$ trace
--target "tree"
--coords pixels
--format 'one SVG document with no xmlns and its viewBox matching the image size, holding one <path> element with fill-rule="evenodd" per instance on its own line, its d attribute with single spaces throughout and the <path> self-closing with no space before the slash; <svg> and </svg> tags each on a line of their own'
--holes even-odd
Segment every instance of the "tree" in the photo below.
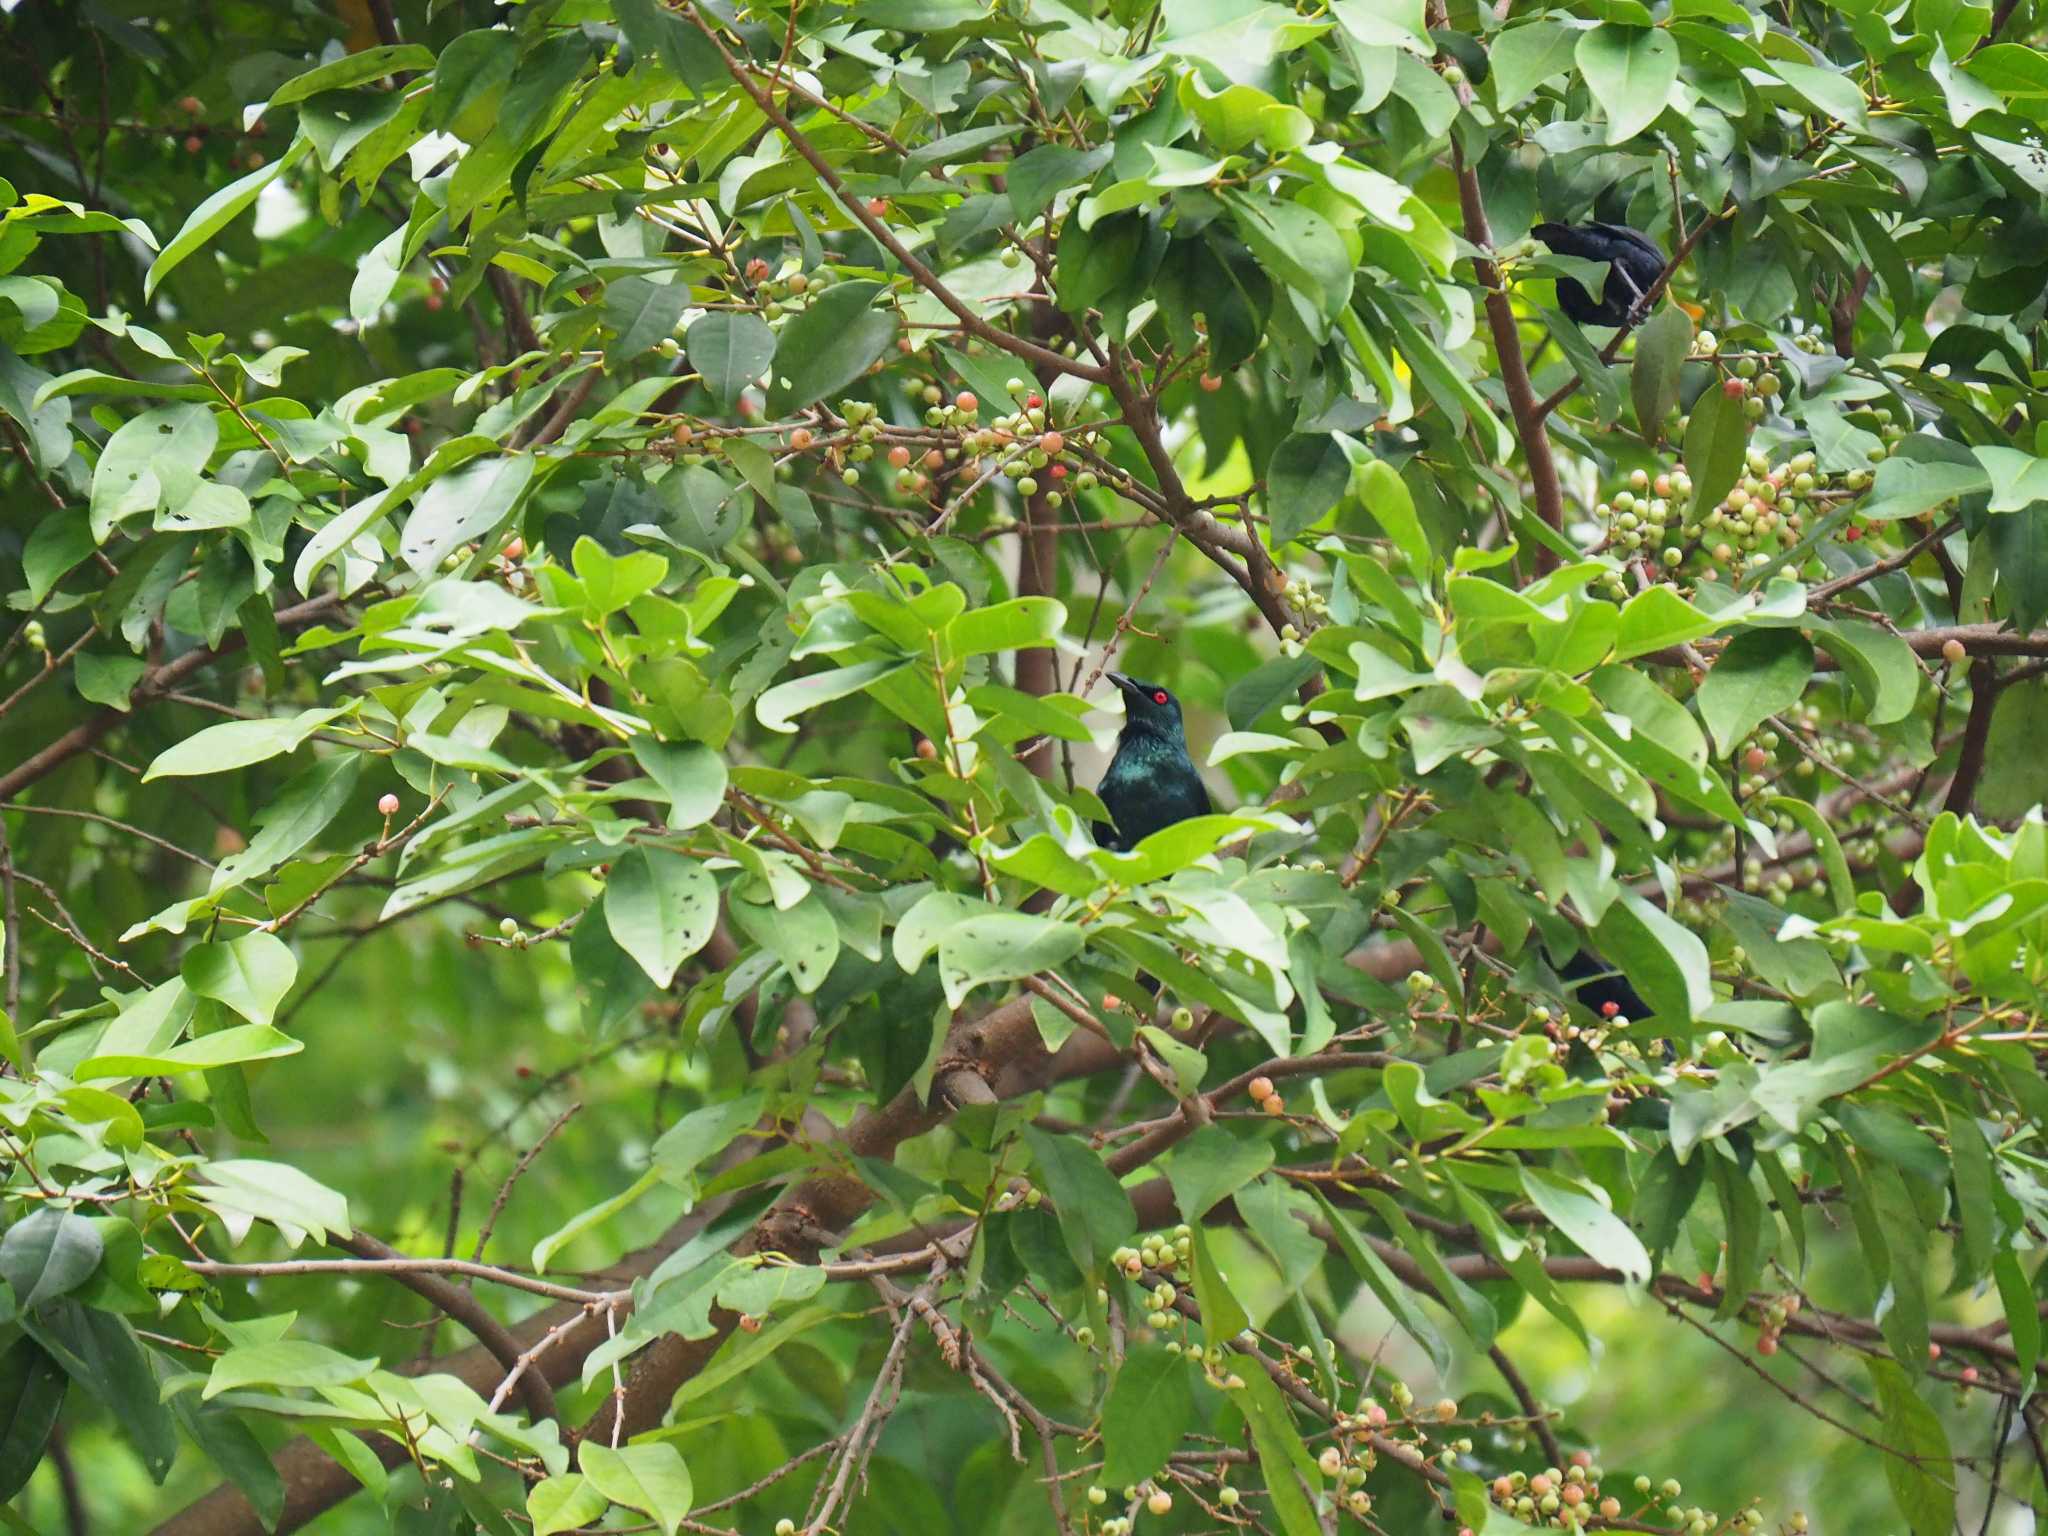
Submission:
<svg viewBox="0 0 2048 1536">
<path fill-rule="evenodd" d="M 289 1531 L 1417 1531 L 2022 1529 L 2042 1497 L 2039 994 L 2048 974 L 2047 696 L 2042 57 L 2030 5 L 1443 7 L 1440 0 L 1239 0 L 461 3 L 337 7 L 16 9 L 0 215 L 0 944 L 0 1490 L 12 1530 Z M 1180 697 L 1222 811 L 1109 853 L 1090 838 L 1116 666 Z M 1542 221 L 1632 225 L 1670 255 L 1649 291 L 1600 305 L 1620 271 L 1528 238 Z M 1694 1431 L 1709 1394 L 1744 1418 Z"/>
</svg>

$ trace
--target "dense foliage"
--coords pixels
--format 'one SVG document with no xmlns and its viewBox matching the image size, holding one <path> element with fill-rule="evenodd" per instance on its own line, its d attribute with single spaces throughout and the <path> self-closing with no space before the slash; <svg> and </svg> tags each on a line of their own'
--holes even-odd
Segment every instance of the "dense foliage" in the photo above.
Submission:
<svg viewBox="0 0 2048 1536">
<path fill-rule="evenodd" d="M 2029 1531 L 2043 1493 L 2041 987 L 2048 974 L 2048 397 L 2043 398 L 2048 71 L 2030 2 L 1330 0 L 475 1 L 53 5 L 7 6 L 0 291 L 0 1523 L 20 1531 L 669 1532 L 1667 1531 Z M 1219 811 L 1106 851 L 1095 785 L 1124 708 L 1111 668 L 1178 696 Z M 1628 225 L 1671 255 L 1646 288 L 1564 229 Z"/>
</svg>

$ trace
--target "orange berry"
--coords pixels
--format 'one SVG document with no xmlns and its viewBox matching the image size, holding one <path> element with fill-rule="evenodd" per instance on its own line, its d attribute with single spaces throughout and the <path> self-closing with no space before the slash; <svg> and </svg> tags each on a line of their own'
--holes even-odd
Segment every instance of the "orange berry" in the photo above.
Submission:
<svg viewBox="0 0 2048 1536">
<path fill-rule="evenodd" d="M 1248 1085 L 1249 1096 L 1257 1103 L 1272 1096 L 1275 1091 L 1274 1084 L 1270 1078 L 1262 1075 L 1254 1078 Z"/>
<path fill-rule="evenodd" d="M 514 537 L 503 549 L 502 555 L 505 560 L 515 562 L 523 558 L 525 547 L 523 539 Z"/>
<path fill-rule="evenodd" d="M 888 462 L 894 467 L 901 469 L 909 465 L 911 458 L 911 452 L 907 446 L 899 444 L 891 447 L 888 453 Z"/>
<path fill-rule="evenodd" d="M 915 747 L 915 754 L 919 759 L 927 761 L 935 760 L 937 756 L 937 750 L 933 742 L 927 738 L 919 737 Z"/>
<path fill-rule="evenodd" d="M 889 210 L 889 205 L 886 199 L 877 197 L 867 200 L 866 209 L 872 215 L 879 218 L 885 216 Z"/>
<path fill-rule="evenodd" d="M 1281 1115 L 1285 1113 L 1285 1103 L 1281 1095 L 1275 1093 L 1263 1101 L 1262 1108 L 1270 1115 Z"/>
<path fill-rule="evenodd" d="M 196 155 L 202 152 L 205 141 L 201 136 L 194 134 L 186 137 L 183 146 L 188 154 Z"/>
<path fill-rule="evenodd" d="M 1063 434 L 1057 431 L 1049 431 L 1041 436 L 1039 443 L 1040 449 L 1049 455 L 1056 455 L 1063 451 L 1065 443 Z"/>
<path fill-rule="evenodd" d="M 926 469 L 936 471 L 942 468 L 945 461 L 943 453 L 938 449 L 934 448 L 927 451 L 923 459 L 923 463 Z"/>
<path fill-rule="evenodd" d="M 963 391 L 955 396 L 955 407 L 962 412 L 975 412 L 978 408 L 978 397 L 970 391 Z"/>
<path fill-rule="evenodd" d="M 1206 392 L 1216 392 L 1223 386 L 1220 376 L 1206 373 L 1200 376 L 1200 388 Z"/>
<path fill-rule="evenodd" d="M 813 442 L 814 436 L 810 429 L 803 427 L 798 427 L 789 434 L 789 445 L 794 449 L 800 450 L 807 449 Z"/>
</svg>

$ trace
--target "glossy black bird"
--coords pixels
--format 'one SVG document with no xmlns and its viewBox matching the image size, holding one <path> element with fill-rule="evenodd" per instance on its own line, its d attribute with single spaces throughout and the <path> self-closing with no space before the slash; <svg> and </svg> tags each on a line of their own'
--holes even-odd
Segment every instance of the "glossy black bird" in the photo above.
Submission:
<svg viewBox="0 0 2048 1536">
<path fill-rule="evenodd" d="M 1094 830 L 1098 845 L 1120 851 L 1135 847 L 1144 837 L 1184 819 L 1209 813 L 1212 807 L 1206 788 L 1188 752 L 1180 706 L 1172 694 L 1162 687 L 1113 672 L 1106 675 L 1125 697 L 1125 717 L 1114 756 L 1097 790 L 1115 825 L 1097 824 Z"/>
<path fill-rule="evenodd" d="M 1560 306 L 1568 317 L 1580 324 L 1618 327 L 1626 323 L 1666 265 L 1665 253 L 1651 238 L 1629 227 L 1598 222 L 1572 226 L 1555 223 L 1537 224 L 1531 233 L 1556 253 L 1609 263 L 1609 274 L 1600 299 L 1596 301 L 1577 279 L 1559 278 L 1556 285 Z"/>
</svg>

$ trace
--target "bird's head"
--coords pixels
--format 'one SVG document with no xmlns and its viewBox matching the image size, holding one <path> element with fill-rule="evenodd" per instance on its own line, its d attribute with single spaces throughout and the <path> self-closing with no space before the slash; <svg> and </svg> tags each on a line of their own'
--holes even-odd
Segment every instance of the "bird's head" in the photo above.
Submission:
<svg viewBox="0 0 2048 1536">
<path fill-rule="evenodd" d="M 1176 698 L 1162 686 L 1111 671 L 1107 677 L 1125 696 L 1125 721 L 1123 732 L 1151 732 L 1175 738 L 1182 736 L 1183 726 L 1181 708 Z"/>
</svg>

